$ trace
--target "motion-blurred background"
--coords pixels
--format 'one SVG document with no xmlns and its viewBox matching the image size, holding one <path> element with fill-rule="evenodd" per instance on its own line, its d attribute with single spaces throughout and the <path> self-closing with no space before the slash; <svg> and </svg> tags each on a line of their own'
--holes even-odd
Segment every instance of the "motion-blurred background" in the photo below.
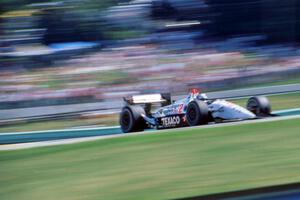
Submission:
<svg viewBox="0 0 300 200">
<path fill-rule="evenodd" d="M 170 92 L 174 95 L 183 94 L 191 87 L 197 87 L 209 91 L 283 83 L 300 83 L 300 52 L 298 46 L 300 39 L 300 2 L 295 0 L 284 1 L 280 0 L 112 0 L 70 0 L 60 1 L 26 0 L 0 0 L 0 123 L 4 130 L 25 130 L 67 127 L 110 125 L 117 124 L 117 113 L 122 104 L 121 98 L 127 95 L 143 93 Z M 18 129 L 16 124 L 51 120 L 50 122 Z M 52 119 L 57 119 L 54 125 Z"/>
</svg>

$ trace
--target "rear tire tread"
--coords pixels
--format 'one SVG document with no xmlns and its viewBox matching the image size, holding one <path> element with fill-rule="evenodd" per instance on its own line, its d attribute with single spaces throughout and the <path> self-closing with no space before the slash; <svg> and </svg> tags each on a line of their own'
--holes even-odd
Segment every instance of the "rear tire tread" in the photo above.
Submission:
<svg viewBox="0 0 300 200">
<path fill-rule="evenodd" d="M 144 109 L 140 106 L 135 105 L 133 106 L 125 106 L 122 110 L 121 114 L 120 115 L 120 122 L 121 128 L 124 133 L 135 132 L 143 131 L 145 127 L 145 121 L 142 116 L 142 114 L 146 114 L 145 113 Z M 126 119 L 124 119 L 128 117 L 130 118 Z"/>
</svg>

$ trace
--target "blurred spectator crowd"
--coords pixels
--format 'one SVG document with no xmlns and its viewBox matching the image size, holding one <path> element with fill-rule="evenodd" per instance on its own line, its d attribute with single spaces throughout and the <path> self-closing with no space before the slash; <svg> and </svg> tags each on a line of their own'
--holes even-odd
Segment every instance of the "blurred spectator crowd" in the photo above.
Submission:
<svg viewBox="0 0 300 200">
<path fill-rule="evenodd" d="M 297 42 L 270 42 L 268 34 L 251 30 L 247 31 L 243 30 L 240 35 L 236 29 L 230 31 L 218 33 L 220 22 L 217 13 L 222 5 L 227 13 L 229 7 L 217 1 L 174 0 L 156 1 L 143 0 L 129 1 L 106 0 L 96 5 L 93 1 L 83 0 L 81 1 L 49 2 L 27 2 L 25 9 L 13 7 L 9 3 L 5 4 L 6 8 L 0 12 L 0 109 L 52 105 L 107 101 L 132 94 L 161 92 L 184 93 L 191 87 L 200 87 L 207 91 L 223 89 L 245 85 L 252 82 L 274 80 L 280 77 L 287 77 L 300 73 L 300 52 L 297 47 Z M 253 5 L 254 1 L 246 1 L 242 6 Z M 238 9 L 235 4 L 231 9 Z M 249 18 L 253 19 L 252 15 L 248 13 Z M 258 4 L 254 4 L 253 8 L 257 8 Z M 239 27 L 239 23 L 235 21 L 236 26 Z"/>
</svg>

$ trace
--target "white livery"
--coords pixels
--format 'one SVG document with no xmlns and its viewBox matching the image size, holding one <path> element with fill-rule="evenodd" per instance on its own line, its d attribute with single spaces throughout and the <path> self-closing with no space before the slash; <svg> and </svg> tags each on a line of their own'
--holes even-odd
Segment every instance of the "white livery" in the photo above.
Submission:
<svg viewBox="0 0 300 200">
<path fill-rule="evenodd" d="M 248 100 L 246 108 L 222 99 L 209 99 L 205 94 L 201 93 L 197 89 L 193 89 L 189 95 L 182 99 L 172 102 L 169 94 L 140 95 L 125 99 L 126 104 L 123 108 L 120 117 L 120 124 L 123 132 L 128 132 L 141 131 L 147 128 L 170 128 L 186 126 L 193 126 L 211 123 L 215 123 L 238 120 L 248 120 L 267 116 L 271 116 L 271 109 L 267 98 L 262 96 L 252 97 Z"/>
<path fill-rule="evenodd" d="M 238 105 L 232 103 L 225 100 L 216 100 L 209 104 L 208 106 L 213 118 L 217 118 L 221 119 L 232 120 L 238 119 L 243 120 L 248 119 L 252 119 L 256 118 L 256 115 L 248 110 Z"/>
</svg>

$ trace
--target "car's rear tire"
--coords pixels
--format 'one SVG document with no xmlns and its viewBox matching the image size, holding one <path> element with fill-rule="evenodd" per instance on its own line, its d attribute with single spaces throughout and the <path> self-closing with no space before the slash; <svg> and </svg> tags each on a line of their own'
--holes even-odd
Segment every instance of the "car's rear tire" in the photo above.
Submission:
<svg viewBox="0 0 300 200">
<path fill-rule="evenodd" d="M 120 122 L 121 128 L 124 133 L 134 132 L 143 131 L 145 127 L 145 121 L 142 116 L 142 114 L 145 114 L 143 107 L 135 105 L 133 106 L 125 106 L 122 110 L 121 114 L 120 115 Z"/>
<path fill-rule="evenodd" d="M 207 124 L 209 121 L 209 111 L 208 107 L 206 103 L 202 101 L 200 101 L 194 100 L 196 101 L 191 101 L 188 105 L 186 113 L 186 119 L 189 126 L 194 126 Z"/>
<path fill-rule="evenodd" d="M 247 103 L 247 109 L 253 113 L 257 116 L 269 116 L 271 113 L 271 108 L 268 98 L 264 96 L 255 96 L 250 98 Z"/>
</svg>

